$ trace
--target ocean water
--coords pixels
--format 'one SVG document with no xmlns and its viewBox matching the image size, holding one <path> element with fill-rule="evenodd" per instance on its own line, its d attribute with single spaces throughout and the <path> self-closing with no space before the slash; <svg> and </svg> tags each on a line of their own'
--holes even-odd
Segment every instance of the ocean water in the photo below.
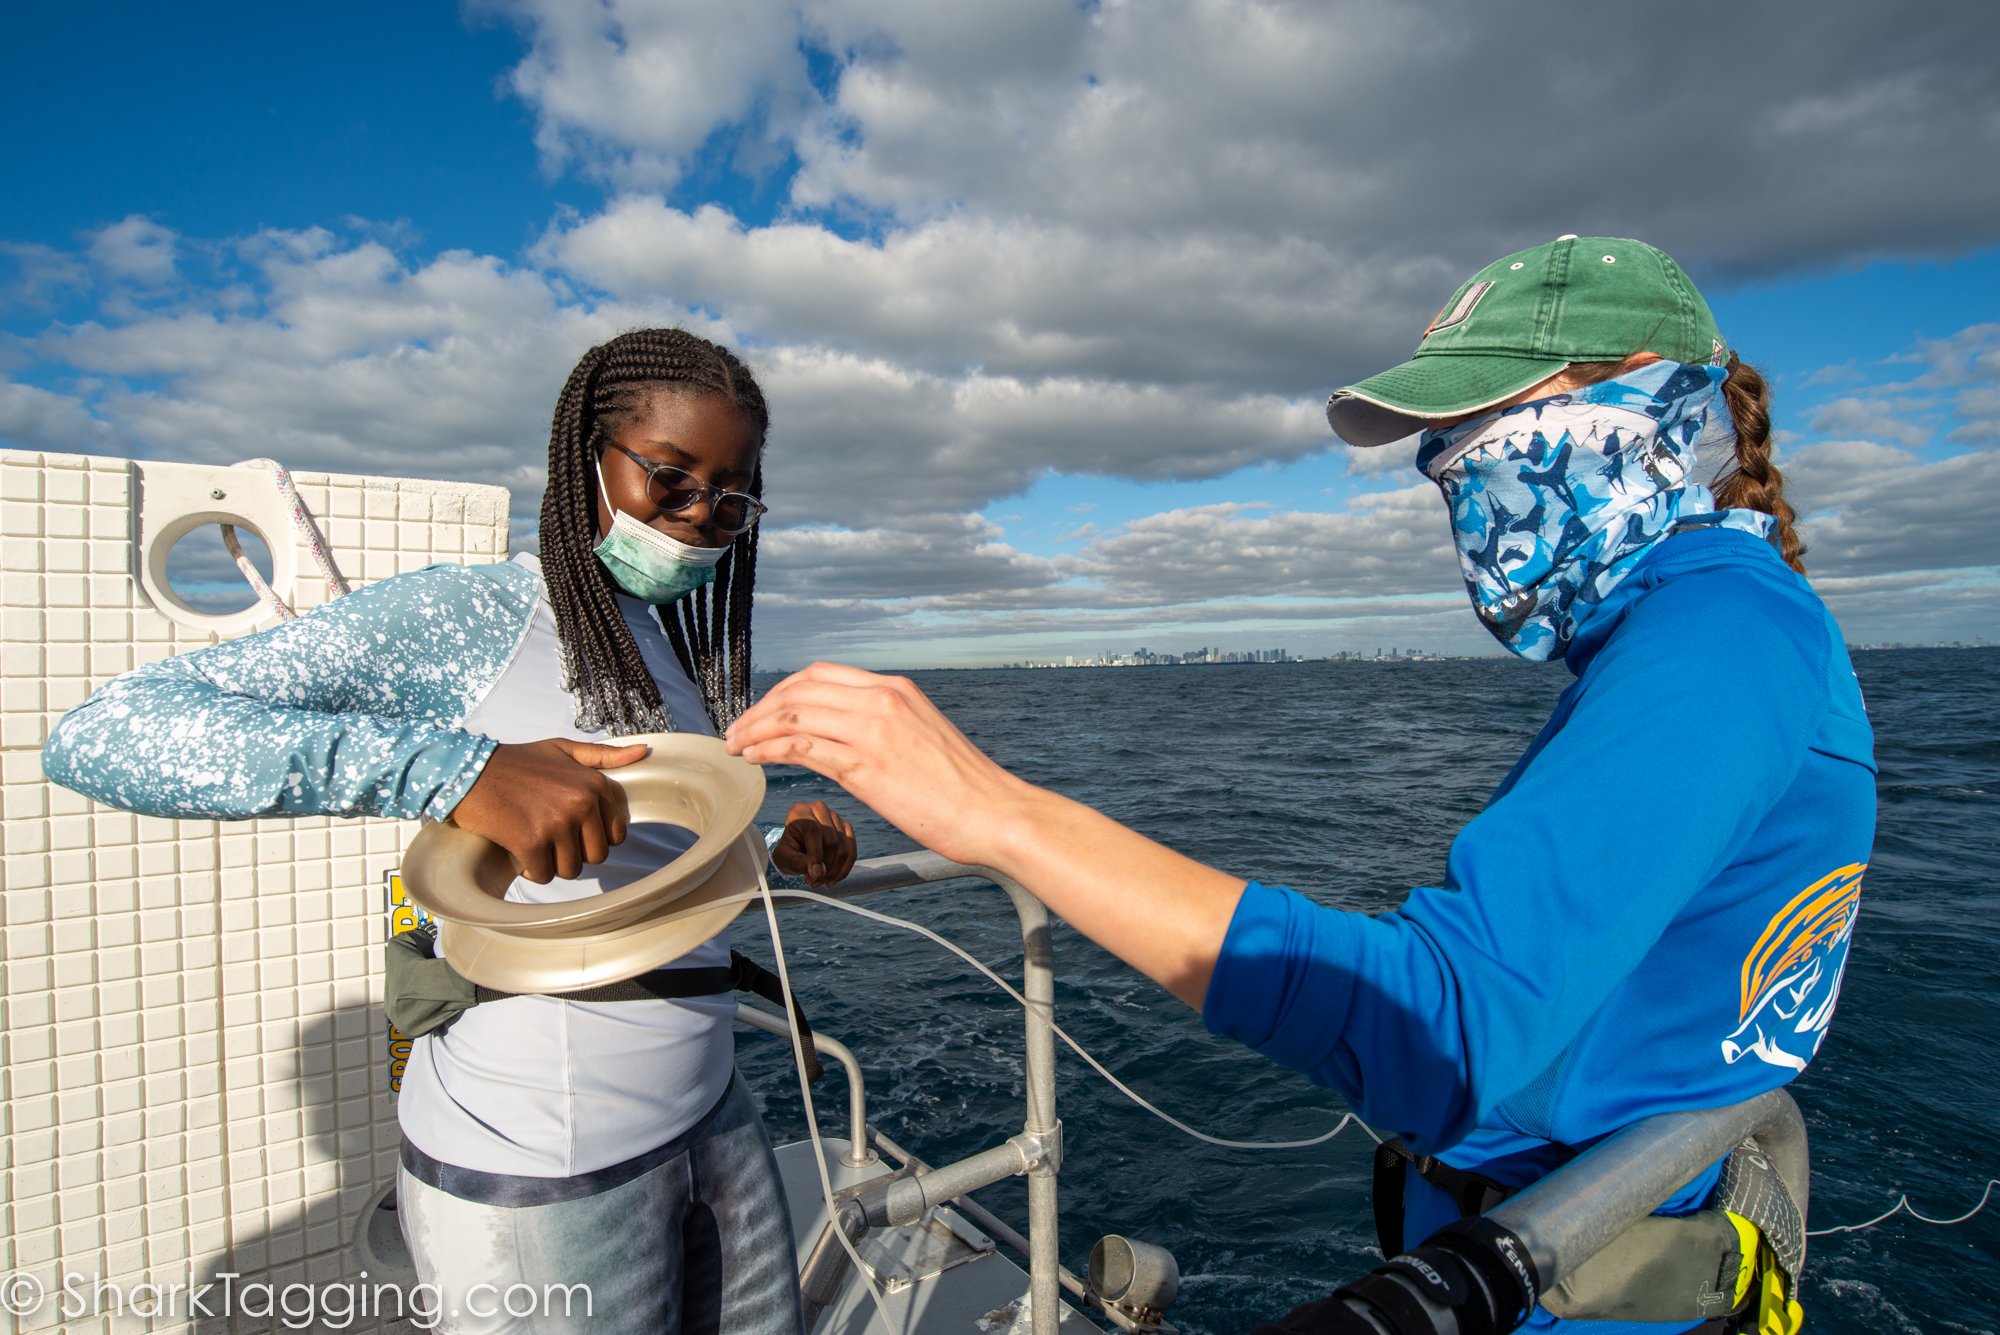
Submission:
<svg viewBox="0 0 2000 1335">
<path fill-rule="evenodd" d="M 1348 908 L 1379 911 L 1440 876 L 1448 844 L 1530 739 L 1568 677 L 1560 667 L 1488 660 L 1434 663 L 915 673 L 915 678 L 973 739 L 1025 777 L 1085 801 L 1195 857 Z M 2000 650 L 1898 650 L 1857 654 L 1881 760 L 1879 831 L 1836 1021 L 1817 1061 L 1792 1087 L 1812 1128 L 1812 1228 L 1860 1222 L 1890 1207 L 1902 1193 L 1933 1217 L 1964 1212 L 2000 1160 Z M 1192 1335 L 1241 1331 L 1373 1268 L 1368 1139 L 1356 1128 L 1311 1151 L 1224 1151 L 1190 1140 L 1136 1108 L 1060 1048 L 1058 1102 L 1068 1149 L 1061 1180 L 1063 1262 L 1080 1273 L 1095 1238 L 1119 1232 L 1169 1246 L 1184 1276 L 1171 1319 Z M 982 978 L 928 941 L 811 905 L 781 919 L 793 978 L 815 1026 L 853 1046 L 867 1073 L 871 1121 L 934 1164 L 998 1141 L 1020 1127 L 1020 1011 Z M 1193 1011 L 1060 924 L 1055 939 L 1058 1021 L 1124 1080 L 1172 1113 L 1214 1135 L 1293 1140 L 1331 1127 L 1344 1110 L 1337 1096 L 1203 1029 Z M 1810 1332 L 1994 1332 L 2000 1325 L 2000 1191 L 1992 1208 L 1959 1227 L 1933 1227 L 1901 1215 L 1868 1231 L 1813 1239 L 1804 1298 Z M 965 884 L 876 894 L 867 905 L 937 928 L 1009 977 L 1019 969 L 1018 930 L 1004 895 Z M 781 1142 L 805 1134 L 801 1105 L 784 1046 L 760 1035 L 739 1037 L 739 1056 Z M 823 796 L 856 819 L 867 857 L 910 845 L 828 784 L 796 771 L 773 771 L 767 819 L 795 800 Z M 1025 1191 L 1007 1182 L 980 1198 L 1018 1226 L 1026 1220 Z M 836 1074 L 815 1091 L 826 1128 L 837 1131 L 845 1106 Z M 761 921 L 742 919 L 738 947 L 769 956 Z M 1726 729 L 1729 701 L 1716 702 L 1714 727 Z"/>
</svg>

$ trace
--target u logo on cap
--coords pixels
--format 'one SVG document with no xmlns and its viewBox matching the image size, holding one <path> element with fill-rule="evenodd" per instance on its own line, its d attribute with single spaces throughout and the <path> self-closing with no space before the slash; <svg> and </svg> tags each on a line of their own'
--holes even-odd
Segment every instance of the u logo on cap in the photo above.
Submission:
<svg viewBox="0 0 2000 1335">
<path fill-rule="evenodd" d="M 1428 338 L 1431 334 L 1457 325 L 1467 319 L 1485 295 L 1495 285 L 1490 281 L 1482 281 L 1470 285 L 1456 302 L 1439 311 L 1437 316 L 1426 330 L 1423 337 Z"/>
</svg>

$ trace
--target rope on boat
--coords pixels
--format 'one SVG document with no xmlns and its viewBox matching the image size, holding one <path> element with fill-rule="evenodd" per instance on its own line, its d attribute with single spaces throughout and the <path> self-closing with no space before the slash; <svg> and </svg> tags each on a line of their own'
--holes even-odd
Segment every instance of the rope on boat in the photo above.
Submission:
<svg viewBox="0 0 2000 1335">
<path fill-rule="evenodd" d="M 1964 1223 L 1983 1210 L 2000 1184 L 2000 1179 L 1988 1179 L 1981 1197 L 1973 1207 L 1961 1215 L 1947 1219 L 1933 1218 L 1922 1213 L 1910 1204 L 1907 1194 L 1902 1194 L 1894 1205 L 1880 1215 L 1861 1223 L 1807 1231 L 1808 1237 L 1855 1232 L 1871 1228 L 1886 1221 L 1900 1212 L 1906 1212 L 1921 1222 L 1942 1226 L 1950 1226 Z"/>
<path fill-rule="evenodd" d="M 816 1166 L 828 1214 L 827 1226 L 850 1258 L 855 1273 L 866 1288 L 885 1332 L 897 1330 L 873 1272 L 863 1261 L 856 1246 L 841 1225 L 811 1092 L 806 1060 L 809 1042 L 801 1033 L 798 1008 L 789 980 L 788 968 L 771 887 L 762 863 L 758 867 L 758 883 L 772 944 L 792 1042 L 791 1048 Z M 866 1138 L 866 1126 L 855 1127 L 854 1135 Z"/>
<path fill-rule="evenodd" d="M 240 462 L 237 467 L 263 467 L 272 472 L 280 494 L 286 503 L 296 536 L 308 546 L 325 580 L 327 602 L 349 593 L 350 587 L 335 565 L 323 535 L 302 501 L 288 470 L 271 458 L 259 458 Z M 257 596 L 284 621 L 295 620 L 298 614 L 270 587 L 242 548 L 234 524 L 222 523 L 220 527 L 224 545 Z"/>
<path fill-rule="evenodd" d="M 1330 1130 L 1309 1138 L 1286 1141 L 1242 1141 L 1213 1136 L 1195 1128 L 1157 1107 L 1120 1080 L 1059 1026 L 1051 1023 L 1052 1031 L 1093 1070 L 1136 1105 L 1194 1139 L 1223 1148 L 1245 1150 L 1275 1150 L 1307 1148 L 1325 1143 L 1340 1135 L 1350 1124 L 1358 1126 L 1379 1145 L 1383 1139 L 1351 1112 L 1344 1115 Z M 772 893 L 824 904 L 888 925 L 903 928 L 931 940 L 965 961 L 1025 1008 L 1030 1005 L 1026 998 L 1000 975 L 959 946 L 923 925 L 810 891 L 785 888 Z M 776 951 L 782 965 L 782 949 Z"/>
</svg>

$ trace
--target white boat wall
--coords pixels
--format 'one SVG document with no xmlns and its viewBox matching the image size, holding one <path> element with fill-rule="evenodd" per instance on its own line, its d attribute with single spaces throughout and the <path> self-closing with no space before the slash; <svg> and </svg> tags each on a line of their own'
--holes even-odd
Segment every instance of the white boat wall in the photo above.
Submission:
<svg viewBox="0 0 2000 1335">
<path fill-rule="evenodd" d="M 91 803 L 43 778 L 38 751 L 57 717 L 121 670 L 271 625 L 278 613 L 262 604 L 228 616 L 204 615 L 166 585 L 166 553 L 184 533 L 223 521 L 256 531 L 271 549 L 273 590 L 300 612 L 326 599 L 320 571 L 270 471 L 0 449 L 0 749 L 0 937 L 5 937 L 0 1049 L 6 1154 L 0 1196 L 0 1273 L 24 1272 L 47 1298 L 17 1329 L 104 1332 L 284 1328 L 281 1319 L 192 1320 L 188 1296 L 159 1290 L 234 1271 L 237 1286 L 322 1284 L 354 1279 L 348 1246 L 352 1221 L 376 1188 L 392 1179 L 398 1140 L 380 978 L 387 880 L 415 826 L 388 820 L 169 821 L 134 816 Z M 292 477 L 342 573 L 356 586 L 441 560 L 472 563 L 506 558 L 509 496 L 504 487 L 303 472 Z M 345 1329 L 380 1329 L 357 1315 Z"/>
</svg>

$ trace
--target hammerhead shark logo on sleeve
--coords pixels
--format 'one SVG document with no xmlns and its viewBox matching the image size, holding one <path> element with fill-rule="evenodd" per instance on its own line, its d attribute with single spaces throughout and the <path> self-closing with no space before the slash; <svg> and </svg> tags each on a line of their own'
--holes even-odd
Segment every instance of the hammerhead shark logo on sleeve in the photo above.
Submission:
<svg viewBox="0 0 2000 1335">
<path fill-rule="evenodd" d="M 1721 1055 L 1730 1065 L 1751 1054 L 1775 1066 L 1803 1070 L 1822 1041 L 1834 1011 L 1857 911 L 1865 864 L 1857 863 L 1840 868 L 1803 890 L 1774 915 L 1742 964 L 1738 1028 L 1721 1043 Z"/>
</svg>

